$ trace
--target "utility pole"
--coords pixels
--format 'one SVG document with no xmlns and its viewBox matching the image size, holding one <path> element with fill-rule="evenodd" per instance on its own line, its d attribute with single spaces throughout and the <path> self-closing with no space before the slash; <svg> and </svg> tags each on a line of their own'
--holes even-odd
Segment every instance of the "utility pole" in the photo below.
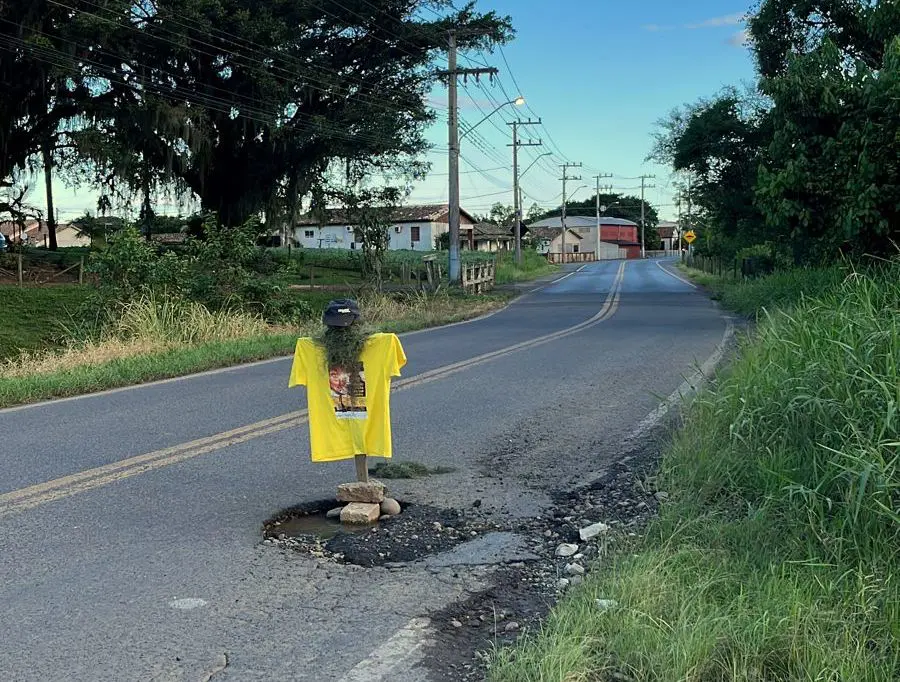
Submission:
<svg viewBox="0 0 900 682">
<path fill-rule="evenodd" d="M 457 69 L 457 33 L 453 29 L 449 33 L 448 58 L 448 69 L 437 73 L 448 78 L 448 96 L 449 102 L 448 121 L 449 137 L 448 141 L 449 153 L 449 176 L 448 219 L 450 240 L 449 247 L 449 261 L 448 268 L 450 284 L 460 283 L 460 263 L 459 244 L 460 222 L 459 187 L 459 147 L 457 77 L 461 75 L 465 77 L 471 75 L 477 78 L 484 73 L 493 76 L 498 70 L 492 67 L 484 68 Z"/>
<path fill-rule="evenodd" d="M 599 174 L 594 177 L 596 181 L 595 203 L 596 211 L 596 245 L 595 256 L 596 260 L 600 260 L 601 229 L 600 218 L 600 189 L 601 191 L 600 180 L 603 178 L 609 178 L 613 177 L 611 173 Z M 611 186 L 608 186 L 603 189 L 609 188 L 611 191 Z"/>
<path fill-rule="evenodd" d="M 513 155 L 513 178 L 515 234 L 515 260 L 517 265 L 521 265 L 522 261 L 521 240 L 521 233 L 522 211 L 518 177 L 518 166 L 517 151 L 520 146 L 542 146 L 542 140 L 535 141 L 521 142 L 518 139 L 518 125 L 540 125 L 542 121 L 540 118 L 535 121 L 530 118 L 527 120 L 517 120 L 506 123 L 512 127 L 512 141 Z"/>
<path fill-rule="evenodd" d="M 645 188 L 654 188 L 656 185 L 651 185 L 647 186 L 645 183 L 647 179 L 655 179 L 656 175 L 643 175 L 640 177 L 641 181 L 641 257 L 642 259 L 646 257 L 645 243 L 645 206 L 646 206 L 644 198 Z"/>
<path fill-rule="evenodd" d="M 582 180 L 581 176 L 568 176 L 568 168 L 578 168 L 582 167 L 582 162 L 577 163 L 569 163 L 561 164 L 560 167 L 562 170 L 562 198 L 561 221 L 561 263 L 565 264 L 566 258 L 565 244 L 566 228 L 566 184 L 567 180 Z"/>
</svg>

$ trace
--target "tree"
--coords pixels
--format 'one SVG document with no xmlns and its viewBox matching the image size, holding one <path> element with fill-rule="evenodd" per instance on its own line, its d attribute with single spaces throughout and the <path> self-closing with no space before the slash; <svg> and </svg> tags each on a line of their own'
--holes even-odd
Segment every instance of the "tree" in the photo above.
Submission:
<svg viewBox="0 0 900 682">
<path fill-rule="evenodd" d="M 496 202 L 487 214 L 479 215 L 474 216 L 477 222 L 482 222 L 491 223 L 512 230 L 515 223 L 515 212 L 514 207 L 502 204 L 501 202 Z"/>
<path fill-rule="evenodd" d="M 420 176 L 425 168 L 416 158 L 428 146 L 422 132 L 434 116 L 425 105 L 425 95 L 433 82 L 432 64 L 451 27 L 458 30 L 460 47 L 482 47 L 510 39 L 510 21 L 491 12 L 478 14 L 470 4 L 441 19 L 422 21 L 416 12 L 426 0 L 375 0 L 319 3 L 285 2 L 278 0 L 221 0 L 199 3 L 192 0 L 170 0 L 164 4 L 137 4 L 130 24 L 117 19 L 121 53 L 103 59 L 106 71 L 128 73 L 108 86 L 116 101 L 92 120 L 104 139 L 91 146 L 91 158 L 108 178 L 111 171 L 131 189 L 143 192 L 158 181 L 157 172 L 183 183 L 185 188 L 199 197 L 204 210 L 216 212 L 225 225 L 239 225 L 264 210 L 274 218 L 292 214 L 317 183 L 350 163 L 364 167 L 367 173 L 387 173 L 406 179 Z"/>
<path fill-rule="evenodd" d="M 690 190 L 690 203 L 696 211 L 690 223 L 702 225 L 704 247 L 721 256 L 731 258 L 741 249 L 764 241 L 770 237 L 763 230 L 763 218 L 755 203 L 755 188 L 764 148 L 771 136 L 767 114 L 762 102 L 748 94 L 741 95 L 735 88 L 728 88 L 715 98 L 677 109 L 658 125 L 655 144 L 650 157 L 657 162 L 671 165 L 675 171 L 689 174 L 692 179 Z"/>
<path fill-rule="evenodd" d="M 4 94 L 0 101 L 0 188 L 13 188 L 33 158 L 39 158 L 50 172 L 54 151 L 64 144 L 67 125 L 75 122 L 86 109 L 107 98 L 87 66 L 94 51 L 105 44 L 110 36 L 110 24 L 88 12 L 93 3 L 77 0 L 64 4 L 43 2 L 39 0 L 0 3 L 0 88 Z M 0 212 L 20 220 L 23 216 L 19 201 L 0 201 Z M 113 0 L 107 4 L 108 11 L 125 15 L 130 4 Z"/>
</svg>

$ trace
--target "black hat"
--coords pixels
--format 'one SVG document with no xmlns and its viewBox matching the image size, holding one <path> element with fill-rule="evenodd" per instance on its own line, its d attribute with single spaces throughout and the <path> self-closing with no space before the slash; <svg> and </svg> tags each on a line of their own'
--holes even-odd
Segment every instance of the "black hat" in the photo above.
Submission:
<svg viewBox="0 0 900 682">
<path fill-rule="evenodd" d="M 326 307 L 323 314 L 323 322 L 326 326 L 333 327 L 347 327 L 353 324 L 361 316 L 357 302 L 351 299 L 338 299 L 330 302 Z"/>
</svg>

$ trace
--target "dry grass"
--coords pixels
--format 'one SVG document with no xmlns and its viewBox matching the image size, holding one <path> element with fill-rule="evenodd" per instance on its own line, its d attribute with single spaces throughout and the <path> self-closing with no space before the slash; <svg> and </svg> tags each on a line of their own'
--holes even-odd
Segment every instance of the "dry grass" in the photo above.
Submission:
<svg viewBox="0 0 900 682">
<path fill-rule="evenodd" d="M 21 378 L 37 375 L 46 375 L 81 367 L 99 366 L 113 361 L 165 352 L 181 346 L 196 346 L 200 344 L 286 333 L 288 329 L 272 327 L 257 315 L 228 311 L 212 312 L 199 303 L 152 297 L 148 297 L 121 305 L 110 323 L 99 338 L 82 341 L 71 340 L 63 349 L 25 352 L 0 364 L 0 378 Z"/>
<path fill-rule="evenodd" d="M 268 324 L 259 316 L 236 311 L 211 312 L 201 304 L 156 297 L 121 305 L 99 337 L 81 341 L 71 340 L 61 348 L 41 351 L 24 351 L 14 358 L 0 362 L 0 408 L 35 400 L 79 393 L 174 376 L 290 353 L 293 338 L 315 334 L 321 327 L 316 320 L 293 327 L 278 327 Z M 486 313 L 503 305 L 505 299 L 497 297 L 469 298 L 440 294 L 414 294 L 398 298 L 379 294 L 361 296 L 360 307 L 365 321 L 375 330 L 400 332 L 464 320 Z"/>
</svg>

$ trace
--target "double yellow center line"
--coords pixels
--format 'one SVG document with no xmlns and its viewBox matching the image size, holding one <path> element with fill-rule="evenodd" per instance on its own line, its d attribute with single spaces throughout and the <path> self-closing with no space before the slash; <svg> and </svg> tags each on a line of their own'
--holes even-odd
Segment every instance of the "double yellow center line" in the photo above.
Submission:
<svg viewBox="0 0 900 682">
<path fill-rule="evenodd" d="M 126 459 L 6 493 L 0 495 L 0 519 L 57 500 L 190 459 L 234 445 L 301 425 L 308 421 L 308 410 L 299 410 L 184 443 Z M 618 307 L 625 265 L 621 262 L 612 287 L 599 312 L 588 320 L 568 328 L 455 363 L 440 367 L 394 383 L 393 390 L 404 390 L 440 379 L 515 352 L 533 348 L 579 332 L 596 325 L 612 316 Z"/>
</svg>

